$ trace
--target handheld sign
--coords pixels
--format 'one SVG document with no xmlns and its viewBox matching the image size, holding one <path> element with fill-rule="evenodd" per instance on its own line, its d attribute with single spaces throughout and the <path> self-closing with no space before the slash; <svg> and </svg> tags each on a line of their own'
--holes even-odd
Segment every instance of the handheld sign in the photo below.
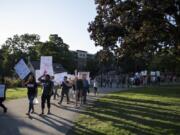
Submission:
<svg viewBox="0 0 180 135">
<path fill-rule="evenodd" d="M 53 69 L 53 61 L 52 63 L 53 59 L 52 61 L 52 56 L 41 56 L 40 70 L 40 74 L 43 75 L 43 74 L 47 74 L 51 76 L 55 75 L 54 74 Z"/>
<path fill-rule="evenodd" d="M 86 78 L 90 84 L 90 72 L 78 72 L 78 78 L 82 78 L 81 79 L 84 77 L 86 77 Z"/>
<path fill-rule="evenodd" d="M 71 74 L 69 74 L 67 75 L 68 79 L 73 80 L 75 79 L 75 75 Z"/>
<path fill-rule="evenodd" d="M 145 70 L 146 71 L 142 71 L 141 74 L 143 76 L 147 76 L 147 71 Z"/>
<path fill-rule="evenodd" d="M 150 72 L 151 76 L 155 76 L 156 74 L 156 72 L 152 71 L 151 70 L 151 74 Z"/>
<path fill-rule="evenodd" d="M 5 85 L 1 84 L 0 85 L 0 98 L 4 98 L 5 94 Z"/>
<path fill-rule="evenodd" d="M 160 71 L 156 71 L 156 76 L 160 77 Z"/>
<path fill-rule="evenodd" d="M 61 84 L 64 79 L 64 76 L 67 76 L 68 75 L 67 72 L 62 72 L 64 73 L 59 73 L 54 75 L 55 79 L 54 80 L 58 83 L 60 84 L 60 82 Z"/>
<path fill-rule="evenodd" d="M 23 59 L 21 59 L 15 66 L 14 68 L 16 72 L 20 78 L 21 79 L 23 80 L 28 74 L 29 76 L 30 70 L 26 64 L 25 63 Z"/>
</svg>

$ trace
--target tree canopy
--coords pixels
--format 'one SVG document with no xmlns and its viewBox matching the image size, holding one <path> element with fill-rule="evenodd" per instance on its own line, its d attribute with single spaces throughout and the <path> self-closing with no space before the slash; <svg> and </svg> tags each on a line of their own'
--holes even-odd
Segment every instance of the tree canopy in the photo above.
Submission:
<svg viewBox="0 0 180 135">
<path fill-rule="evenodd" d="M 0 67 L 1 71 L 3 68 L 4 70 L 5 75 L 12 75 L 12 70 L 16 62 L 21 58 L 25 58 L 26 61 L 29 56 L 31 60 L 38 60 L 41 58 L 39 57 L 44 55 L 53 56 L 53 61 L 59 63 L 61 63 L 69 72 L 73 72 L 75 68 L 74 60 L 70 51 L 69 50 L 69 45 L 63 42 L 62 38 L 60 37 L 56 34 L 52 34 L 49 36 L 49 40 L 45 42 L 41 42 L 40 40 L 40 36 L 35 34 L 25 34 L 21 35 L 15 35 L 11 38 L 8 38 L 2 46 L 0 50 L 1 51 L 1 55 L 3 59 L 4 60 L 0 59 L 0 63 L 1 61 L 2 63 Z"/>
<path fill-rule="evenodd" d="M 159 53 L 168 54 L 172 54 L 179 57 L 180 55 L 180 0 L 156 0 L 152 1 L 148 0 L 95 0 L 95 4 L 97 5 L 97 15 L 93 21 L 89 23 L 88 31 L 90 32 L 90 36 L 94 41 L 96 46 L 102 46 L 104 50 L 114 53 L 113 54 L 117 59 L 122 60 L 122 58 L 129 57 L 136 59 L 142 58 L 148 61 L 152 60 L 153 56 Z"/>
</svg>

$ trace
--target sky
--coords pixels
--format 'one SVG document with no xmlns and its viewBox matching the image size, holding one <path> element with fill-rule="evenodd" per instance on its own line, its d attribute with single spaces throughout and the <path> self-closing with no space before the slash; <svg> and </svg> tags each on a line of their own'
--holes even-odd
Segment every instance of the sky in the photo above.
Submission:
<svg viewBox="0 0 180 135">
<path fill-rule="evenodd" d="M 62 38 L 65 43 L 69 44 L 71 50 L 84 50 L 90 53 L 96 53 L 100 48 L 94 47 L 94 41 L 91 40 L 89 34 L 87 30 L 89 22 L 94 20 L 96 13 L 96 5 L 94 4 L 94 0 L 0 0 L 0 44 L 4 43 L 4 42 L 8 37 L 12 37 L 16 34 L 20 35 L 26 33 L 32 34 L 36 34 L 40 35 L 42 41 L 47 41 L 50 34 L 57 34 Z"/>
</svg>

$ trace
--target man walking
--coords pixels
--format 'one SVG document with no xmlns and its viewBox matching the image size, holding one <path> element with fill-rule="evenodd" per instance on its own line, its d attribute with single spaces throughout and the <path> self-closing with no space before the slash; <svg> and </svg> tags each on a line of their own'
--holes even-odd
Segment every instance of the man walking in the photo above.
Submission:
<svg viewBox="0 0 180 135">
<path fill-rule="evenodd" d="M 64 82 L 63 80 L 61 87 L 62 85 L 61 98 L 60 102 L 58 102 L 58 104 L 62 104 L 62 102 L 65 94 L 67 98 L 67 103 L 68 105 L 70 100 L 69 99 L 69 90 L 72 86 L 67 79 L 67 76 L 65 76 L 64 78 Z"/>
</svg>

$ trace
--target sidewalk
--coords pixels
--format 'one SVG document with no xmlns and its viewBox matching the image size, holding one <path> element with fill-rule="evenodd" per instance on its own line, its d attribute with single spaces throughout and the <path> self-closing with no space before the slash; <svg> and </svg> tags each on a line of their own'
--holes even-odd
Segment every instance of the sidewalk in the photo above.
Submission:
<svg viewBox="0 0 180 135">
<path fill-rule="evenodd" d="M 36 105 L 35 106 L 35 114 L 32 114 L 32 118 L 30 118 L 24 114 L 27 112 L 28 106 L 28 100 L 26 99 L 16 99 L 18 100 L 13 100 L 6 102 L 5 103 L 8 108 L 8 112 L 7 114 L 3 114 L 1 109 L 0 112 L 0 135 L 63 135 L 67 133 L 72 127 L 73 126 L 73 122 L 77 117 L 83 109 L 83 107 L 77 108 L 76 108 L 74 103 L 72 102 L 73 103 L 67 105 L 65 101 L 61 106 L 57 104 L 58 100 L 52 100 L 51 106 L 51 110 L 52 114 L 43 116 L 43 117 L 39 116 L 40 112 L 41 112 L 40 108 L 40 104 Z M 112 89 L 100 89 L 100 94 L 96 97 L 91 94 L 88 96 L 88 100 L 92 102 L 96 100 L 96 99 L 101 96 L 105 94 L 102 93 L 107 93 L 112 92 Z M 45 113 L 45 115 L 47 111 L 46 109 Z"/>
</svg>

